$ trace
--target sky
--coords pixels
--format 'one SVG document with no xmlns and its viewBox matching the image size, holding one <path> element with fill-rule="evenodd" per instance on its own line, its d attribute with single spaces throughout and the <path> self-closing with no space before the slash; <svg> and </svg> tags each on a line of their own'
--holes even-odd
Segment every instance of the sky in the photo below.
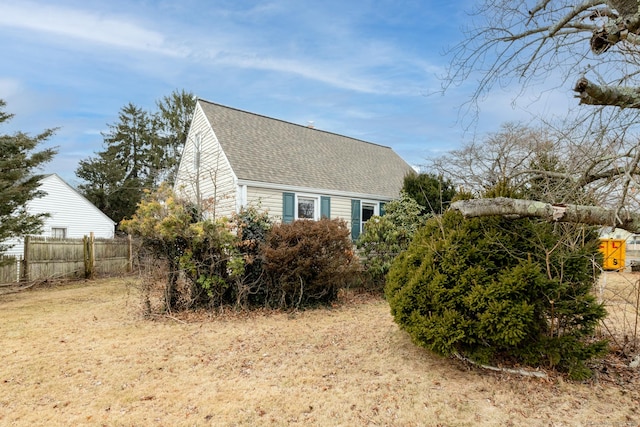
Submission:
<svg viewBox="0 0 640 427">
<path fill-rule="evenodd" d="M 186 90 L 205 100 L 302 125 L 312 122 L 315 128 L 389 146 L 411 165 L 422 165 L 426 159 L 458 147 L 475 136 L 498 130 L 501 122 L 530 119 L 531 111 L 512 105 L 513 88 L 497 89 L 484 101 L 474 126 L 469 128 L 459 109 L 473 92 L 473 79 L 441 95 L 442 78 L 450 61 L 445 49 L 464 39 L 461 27 L 470 23 L 467 12 L 475 1 L 393 0 L 265 0 L 109 0 L 0 0 L 0 98 L 7 102 L 5 112 L 15 114 L 13 120 L 0 125 L 0 135 L 20 131 L 34 135 L 48 128 L 59 128 L 46 145 L 59 147 L 57 156 L 42 172 L 56 173 L 73 186 L 81 182 L 74 176 L 79 162 L 104 149 L 102 133 L 117 122 L 120 109 L 129 103 L 154 112 L 156 101 L 176 90 Z"/>
</svg>

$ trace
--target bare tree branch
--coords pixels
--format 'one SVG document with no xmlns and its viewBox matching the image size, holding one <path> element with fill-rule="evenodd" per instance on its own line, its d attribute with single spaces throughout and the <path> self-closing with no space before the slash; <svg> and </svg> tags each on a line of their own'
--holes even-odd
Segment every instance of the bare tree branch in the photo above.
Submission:
<svg viewBox="0 0 640 427">
<path fill-rule="evenodd" d="M 551 75 L 559 76 L 561 86 L 578 73 L 595 73 L 604 83 L 599 86 L 616 99 L 614 100 L 580 92 L 581 104 L 638 108 L 639 103 L 636 96 L 638 81 L 636 75 L 640 54 L 634 47 L 640 44 L 640 14 L 637 0 L 541 0 L 534 2 L 530 0 L 484 0 L 472 14 L 485 19 L 486 23 L 466 32 L 466 40 L 453 47 L 449 52 L 452 56 L 448 75 L 444 79 L 443 91 L 451 85 L 466 82 L 473 75 L 478 82 L 476 90 L 466 107 L 478 109 L 477 103 L 497 85 L 503 87 L 517 80 L 523 90 L 531 84 L 545 79 L 540 77 Z"/>
<path fill-rule="evenodd" d="M 574 91 L 578 93 L 577 97 L 579 98 L 581 104 L 594 105 L 601 105 L 616 106 L 624 108 L 640 108 L 640 88 L 636 87 L 607 86 L 595 84 L 582 76 L 575 85 Z"/>
<path fill-rule="evenodd" d="M 603 206 L 618 212 L 640 209 L 640 48 L 640 0 L 479 0 L 472 12 L 474 27 L 465 31 L 466 39 L 452 48 L 449 72 L 442 89 L 476 80 L 475 91 L 468 103 L 461 106 L 462 119 L 472 126 L 481 101 L 498 87 L 511 89 L 514 105 L 522 99 L 531 100 L 535 85 L 544 85 L 543 93 L 556 88 L 579 99 L 564 117 L 552 107 L 543 106 L 556 116 L 536 117 L 544 121 L 543 132 L 528 132 L 512 127 L 448 153 L 431 162 L 428 170 L 435 170 L 460 187 L 480 196 L 500 184 L 518 192 L 519 196 L 548 202 Z"/>
<path fill-rule="evenodd" d="M 552 37 L 559 31 L 563 28 L 567 26 L 571 21 L 575 19 L 581 14 L 590 8 L 602 4 L 602 0 L 587 0 L 582 3 L 574 7 L 571 12 L 567 14 L 562 18 L 557 21 L 550 29 L 549 36 Z"/>
<path fill-rule="evenodd" d="M 452 203 L 450 208 L 459 211 L 466 217 L 500 216 L 513 217 L 525 217 L 538 218 L 552 222 L 565 222 L 604 226 L 618 227 L 634 233 L 640 233 L 640 215 L 629 213 L 621 219 L 615 210 L 592 206 L 569 204 L 553 204 L 536 201 L 500 197 L 496 198 L 461 200 Z"/>
</svg>

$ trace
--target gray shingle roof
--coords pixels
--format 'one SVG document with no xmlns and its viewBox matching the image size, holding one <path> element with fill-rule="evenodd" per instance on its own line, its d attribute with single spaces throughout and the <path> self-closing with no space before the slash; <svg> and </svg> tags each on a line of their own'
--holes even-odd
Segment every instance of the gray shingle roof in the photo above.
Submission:
<svg viewBox="0 0 640 427">
<path fill-rule="evenodd" d="M 390 148 L 356 139 L 247 112 L 202 100 L 198 100 L 199 104 L 207 117 L 236 175 L 240 179 L 270 183 L 393 197 L 397 197 L 402 186 L 404 176 L 413 169 Z"/>
</svg>

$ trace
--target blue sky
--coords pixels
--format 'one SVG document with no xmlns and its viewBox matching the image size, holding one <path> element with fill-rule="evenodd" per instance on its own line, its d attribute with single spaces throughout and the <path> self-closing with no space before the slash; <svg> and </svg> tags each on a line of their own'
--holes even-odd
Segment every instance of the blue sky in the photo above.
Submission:
<svg viewBox="0 0 640 427">
<path fill-rule="evenodd" d="M 448 63 L 443 50 L 462 39 L 460 27 L 468 22 L 467 11 L 474 1 L 376 0 L 321 1 L 293 0 L 252 1 L 244 0 L 120 0 L 102 1 L 80 0 L 0 1 L 0 98 L 7 102 L 6 111 L 15 114 L 14 120 L 0 128 L 0 134 L 21 130 L 33 134 L 54 126 L 60 128 L 49 144 L 59 146 L 59 153 L 44 172 L 57 173 L 74 186 L 77 163 L 103 148 L 101 133 L 117 121 L 118 110 L 130 102 L 151 112 L 157 100 L 173 91 L 184 89 L 213 102 L 304 125 L 313 120 L 314 127 L 391 147 L 409 163 L 417 166 L 438 153 L 455 148 L 478 133 L 496 130 L 506 120 L 527 120 L 529 112 L 511 105 L 512 95 L 509 88 L 492 93 L 485 102 L 475 128 L 465 130 L 459 122 L 458 107 L 470 97 L 473 80 L 442 95 L 437 94 Z"/>
</svg>

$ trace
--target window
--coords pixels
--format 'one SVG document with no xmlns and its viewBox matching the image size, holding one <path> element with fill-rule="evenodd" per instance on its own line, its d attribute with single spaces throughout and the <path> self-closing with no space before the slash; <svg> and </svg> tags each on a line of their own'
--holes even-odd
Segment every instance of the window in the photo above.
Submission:
<svg viewBox="0 0 640 427">
<path fill-rule="evenodd" d="M 285 192 L 283 194 L 283 223 L 289 223 L 297 219 L 308 219 L 317 220 L 323 217 L 331 218 L 331 200 L 329 196 L 321 196 L 309 194 L 300 194 Z"/>
<path fill-rule="evenodd" d="M 51 230 L 51 237 L 54 238 L 58 238 L 62 239 L 66 238 L 66 233 L 67 229 L 65 228 L 60 228 L 52 227 Z"/>
<path fill-rule="evenodd" d="M 316 213 L 316 199 L 308 197 L 298 197 L 297 208 L 297 219 L 316 219 L 315 211 Z"/>
<path fill-rule="evenodd" d="M 361 231 L 364 231 L 364 228 L 365 224 L 371 217 L 375 215 L 376 207 L 374 204 L 364 203 L 362 205 L 361 226 Z"/>
<path fill-rule="evenodd" d="M 356 240 L 363 231 L 365 223 L 373 216 L 380 214 L 380 202 L 368 201 L 363 201 L 355 199 L 351 201 L 351 232 L 352 240 Z"/>
</svg>

